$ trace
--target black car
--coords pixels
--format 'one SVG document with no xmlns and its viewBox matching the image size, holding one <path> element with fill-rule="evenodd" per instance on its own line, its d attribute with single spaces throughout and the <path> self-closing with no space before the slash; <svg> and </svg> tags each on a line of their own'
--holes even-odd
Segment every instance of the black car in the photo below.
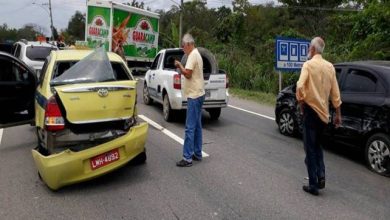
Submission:
<svg viewBox="0 0 390 220">
<path fill-rule="evenodd" d="M 2 52 L 0 51 L 0 107 L 0 113 L 2 116 L 0 120 L 0 125 L 8 123 L 17 121 L 23 124 L 31 119 L 34 114 L 34 99 L 37 82 L 37 78 L 35 72 L 23 62 L 9 53 Z"/>
<path fill-rule="evenodd" d="M 336 75 L 340 89 L 342 103 L 341 107 L 342 121 L 342 125 L 336 129 L 331 122 L 327 127 L 325 134 L 330 140 L 347 145 L 363 149 L 365 159 L 370 170 L 382 175 L 390 176 L 390 61 L 360 61 L 358 62 L 341 63 L 335 65 Z M 295 92 L 296 86 L 292 85 L 282 90 L 278 95 L 275 109 L 276 121 L 280 132 L 285 135 L 296 135 L 302 133 L 302 122 L 297 103 Z M 336 112 L 331 107 L 330 112 L 330 120 L 332 122 Z"/>
</svg>

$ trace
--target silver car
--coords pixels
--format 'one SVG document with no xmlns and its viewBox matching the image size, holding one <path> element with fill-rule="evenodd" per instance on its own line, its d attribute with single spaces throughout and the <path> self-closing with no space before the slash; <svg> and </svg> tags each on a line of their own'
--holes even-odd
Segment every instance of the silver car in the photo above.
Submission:
<svg viewBox="0 0 390 220">
<path fill-rule="evenodd" d="M 44 62 L 46 58 L 50 53 L 53 50 L 58 50 L 58 48 L 54 45 L 45 42 L 33 41 L 21 40 L 17 42 L 16 42 L 13 47 L 12 54 L 24 62 L 29 66 L 36 71 L 37 75 L 39 76 L 41 70 Z"/>
</svg>

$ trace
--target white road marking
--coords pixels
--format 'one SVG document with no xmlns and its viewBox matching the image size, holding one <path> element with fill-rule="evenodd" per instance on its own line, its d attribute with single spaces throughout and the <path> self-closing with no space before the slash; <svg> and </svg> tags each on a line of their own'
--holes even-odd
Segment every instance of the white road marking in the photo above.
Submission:
<svg viewBox="0 0 390 220">
<path fill-rule="evenodd" d="M 275 120 L 275 118 L 261 114 L 251 111 L 245 109 L 230 105 L 228 105 L 229 107 L 234 108 L 238 110 L 239 110 L 252 114 L 265 118 L 272 120 Z"/>
<path fill-rule="evenodd" d="M 0 129 L 0 146 L 1 144 L 3 132 L 3 129 Z"/>
<path fill-rule="evenodd" d="M 143 115 L 138 115 L 139 119 L 140 118 L 166 135 L 176 141 L 182 145 L 184 144 L 184 140 L 172 132 L 165 128 L 160 125 L 152 120 Z M 202 151 L 202 157 L 209 157 L 209 154 L 205 153 L 207 152 Z"/>
</svg>

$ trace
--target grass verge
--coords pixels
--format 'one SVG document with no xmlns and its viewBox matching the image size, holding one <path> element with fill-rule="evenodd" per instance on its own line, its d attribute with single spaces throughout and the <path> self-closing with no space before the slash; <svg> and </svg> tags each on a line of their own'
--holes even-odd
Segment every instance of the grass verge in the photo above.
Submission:
<svg viewBox="0 0 390 220">
<path fill-rule="evenodd" d="M 235 88 L 229 88 L 229 93 L 234 96 L 237 97 L 249 100 L 255 101 L 259 103 L 264 104 L 271 106 L 275 106 L 276 99 L 276 95 L 275 94 L 267 93 L 256 91 L 252 91 Z"/>
</svg>

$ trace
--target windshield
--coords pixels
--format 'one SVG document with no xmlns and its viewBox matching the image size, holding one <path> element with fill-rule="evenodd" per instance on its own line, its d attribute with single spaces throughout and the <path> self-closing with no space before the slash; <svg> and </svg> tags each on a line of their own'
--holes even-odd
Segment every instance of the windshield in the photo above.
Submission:
<svg viewBox="0 0 390 220">
<path fill-rule="evenodd" d="M 56 50 L 56 48 L 52 47 L 34 46 L 28 46 L 26 50 L 26 55 L 30 60 L 37 61 L 44 61 L 48 55 L 49 55 L 52 50 Z"/>
<path fill-rule="evenodd" d="M 103 50 L 98 49 L 83 59 L 79 61 L 60 61 L 56 63 L 53 71 L 51 85 L 59 85 L 81 83 L 103 82 L 112 81 L 129 80 L 133 79 L 121 62 L 110 62 L 106 52 Z"/>
</svg>

